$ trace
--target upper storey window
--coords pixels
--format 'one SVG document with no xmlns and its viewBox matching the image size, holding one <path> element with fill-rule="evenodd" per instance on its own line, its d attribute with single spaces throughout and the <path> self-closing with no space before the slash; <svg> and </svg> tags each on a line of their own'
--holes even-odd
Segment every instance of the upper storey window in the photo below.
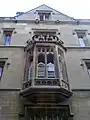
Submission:
<svg viewBox="0 0 90 120">
<path fill-rule="evenodd" d="M 39 54 L 38 59 L 38 77 L 40 78 L 44 78 L 45 76 L 45 56 L 43 54 Z"/>
<path fill-rule="evenodd" d="M 52 49 L 54 48 L 45 48 L 41 47 L 39 48 L 38 49 L 38 54 L 37 58 L 38 58 L 37 70 L 38 76 L 36 77 L 41 78 L 46 78 L 44 77 L 51 78 L 55 78 L 55 70 L 54 57 L 53 50 Z"/>
<path fill-rule="evenodd" d="M 54 71 L 55 73 L 54 64 L 54 55 L 50 53 L 50 54 L 47 55 L 47 66 L 48 78 L 52 78 L 50 77 L 54 78 L 55 76 Z"/>
<path fill-rule="evenodd" d="M 1 79 L 2 76 L 5 63 L 5 61 L 0 61 L 0 81 Z"/>
<path fill-rule="evenodd" d="M 43 21 L 44 19 L 44 14 L 39 14 L 40 21 Z"/>
<path fill-rule="evenodd" d="M 45 21 L 50 20 L 51 11 L 41 10 L 39 11 L 38 12 L 38 16 L 39 14 L 40 21 Z"/>
<path fill-rule="evenodd" d="M 84 59 L 85 65 L 86 65 L 89 77 L 90 77 L 90 59 Z"/>
<path fill-rule="evenodd" d="M 41 21 L 49 20 L 50 17 L 50 13 L 39 13 L 40 22 Z"/>
<path fill-rule="evenodd" d="M 86 31 L 82 30 L 77 30 L 76 32 L 77 34 L 80 46 L 80 47 L 84 47 L 88 46 L 88 40 L 86 36 Z"/>
<path fill-rule="evenodd" d="M 4 44 L 5 46 L 9 46 L 11 41 L 11 38 L 13 30 L 11 29 L 5 29 L 4 31 L 3 29 L 4 40 Z"/>
</svg>

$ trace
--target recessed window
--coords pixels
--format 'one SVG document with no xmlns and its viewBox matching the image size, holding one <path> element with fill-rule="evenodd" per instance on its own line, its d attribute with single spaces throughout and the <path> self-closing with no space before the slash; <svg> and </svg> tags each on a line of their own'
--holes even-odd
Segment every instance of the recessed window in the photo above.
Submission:
<svg viewBox="0 0 90 120">
<path fill-rule="evenodd" d="M 9 46 L 11 41 L 12 31 L 8 31 L 7 29 L 7 31 L 5 30 L 3 31 L 4 37 L 4 44 L 5 46 Z"/>
<path fill-rule="evenodd" d="M 48 12 L 44 13 L 46 12 L 42 12 L 38 13 L 38 14 L 41 22 L 42 21 L 46 21 L 50 19 L 50 17 L 51 13 L 46 13 Z"/>
<path fill-rule="evenodd" d="M 90 78 L 90 59 L 88 60 L 84 60 L 86 65 L 89 76 Z"/>
<path fill-rule="evenodd" d="M 2 76 L 5 63 L 5 61 L 0 61 L 0 81 L 1 79 Z"/>
<path fill-rule="evenodd" d="M 43 21 L 44 19 L 44 14 L 40 14 L 39 13 L 40 21 Z"/>
<path fill-rule="evenodd" d="M 50 13 L 46 13 L 45 16 L 45 20 L 49 20 L 50 17 Z"/>
<path fill-rule="evenodd" d="M 88 46 L 88 40 L 86 36 L 86 31 L 80 30 L 82 31 L 79 30 L 77 31 L 76 31 L 78 38 L 80 46 L 80 47 L 84 47 Z"/>
</svg>

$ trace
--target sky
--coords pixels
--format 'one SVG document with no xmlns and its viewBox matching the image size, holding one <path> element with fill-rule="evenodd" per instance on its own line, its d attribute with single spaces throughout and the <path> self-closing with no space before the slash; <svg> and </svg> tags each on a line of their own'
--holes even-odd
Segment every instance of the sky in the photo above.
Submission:
<svg viewBox="0 0 90 120">
<path fill-rule="evenodd" d="M 62 13 L 63 13 L 71 17 L 73 17 L 77 19 L 90 19 L 90 0 L 0 0 L 0 17 L 12 17 L 16 15 L 16 12 L 26 12 L 30 10 L 43 4 L 45 4 L 61 12 Z"/>
</svg>

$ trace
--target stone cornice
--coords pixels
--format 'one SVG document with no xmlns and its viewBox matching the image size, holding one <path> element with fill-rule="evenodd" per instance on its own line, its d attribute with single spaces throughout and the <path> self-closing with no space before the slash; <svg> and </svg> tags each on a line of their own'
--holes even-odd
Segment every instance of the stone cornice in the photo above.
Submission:
<svg viewBox="0 0 90 120">
<path fill-rule="evenodd" d="M 0 48 L 25 48 L 25 46 L 21 46 L 11 45 L 10 46 L 0 45 Z"/>
<path fill-rule="evenodd" d="M 0 23 L 7 23 L 5 22 L 10 23 L 25 23 L 38 24 L 46 24 L 59 25 L 67 24 L 78 25 L 89 25 L 90 23 L 90 21 L 86 21 L 88 20 L 84 21 L 86 20 L 79 21 L 77 20 L 67 21 L 60 21 L 60 19 L 57 23 L 57 21 L 40 21 L 36 22 L 35 20 L 24 20 L 12 19 L 8 19 L 0 18 Z"/>
<path fill-rule="evenodd" d="M 81 50 L 89 50 L 90 49 L 90 45 L 89 47 L 78 47 L 80 46 L 72 47 L 69 46 L 69 47 L 64 46 L 68 49 L 72 49 Z"/>
</svg>

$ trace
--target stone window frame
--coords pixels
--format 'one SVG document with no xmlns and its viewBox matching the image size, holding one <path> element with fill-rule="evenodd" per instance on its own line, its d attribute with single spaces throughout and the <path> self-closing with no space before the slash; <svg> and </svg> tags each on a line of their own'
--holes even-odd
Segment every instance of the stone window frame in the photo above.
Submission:
<svg viewBox="0 0 90 120">
<path fill-rule="evenodd" d="M 74 30 L 76 34 L 77 35 L 80 47 L 84 47 L 88 46 L 87 31 L 88 32 L 86 29 L 76 29 Z M 81 40 L 78 38 L 82 38 L 84 40 Z M 84 38 L 84 37 L 85 37 L 86 38 Z"/>
<path fill-rule="evenodd" d="M 3 33 L 4 45 L 6 46 L 10 46 L 12 34 L 15 28 L 2 28 Z M 7 40 L 8 43 L 6 45 L 6 38 Z M 5 37 L 8 36 L 8 38 Z"/>
<path fill-rule="evenodd" d="M 52 47 L 47 47 L 43 48 L 42 46 L 41 50 L 42 51 L 38 51 L 38 49 L 41 47 L 37 47 L 37 52 L 36 58 L 37 62 L 35 63 L 37 63 L 36 67 L 37 65 L 36 74 L 37 78 L 39 78 L 38 75 L 38 56 L 41 54 L 43 54 L 45 59 L 45 77 L 42 78 L 56 78 L 55 71 L 55 60 L 54 60 L 54 77 L 48 77 L 47 66 L 47 55 L 51 54 L 54 55 L 54 53 L 53 52 L 54 52 L 54 48 Z M 44 53 L 42 50 L 42 49 L 44 49 Z M 55 57 L 55 55 L 54 58 L 52 59 L 55 59 Z M 49 50 L 49 51 L 46 50 L 50 49 Z M 52 53 L 52 48 L 53 50 L 53 51 Z"/>
<path fill-rule="evenodd" d="M 51 12 L 53 11 L 49 10 L 50 11 L 44 10 L 36 10 L 39 16 L 39 19 L 41 14 L 42 18 L 43 16 L 42 20 L 40 19 L 40 21 L 45 21 L 49 20 L 51 15 Z M 47 18 L 48 18 L 48 19 L 47 20 Z"/>
<path fill-rule="evenodd" d="M 0 58 L 0 69 L 1 67 L 0 74 L 0 81 L 1 81 L 4 70 L 5 65 L 7 60 L 7 58 Z M 7 67 L 8 69 L 8 65 L 11 63 L 7 63 Z"/>
<path fill-rule="evenodd" d="M 90 78 L 90 59 L 82 59 L 82 61 L 80 62 L 82 62 L 81 66 L 83 66 L 83 64 L 86 68 L 87 72 Z"/>
</svg>

